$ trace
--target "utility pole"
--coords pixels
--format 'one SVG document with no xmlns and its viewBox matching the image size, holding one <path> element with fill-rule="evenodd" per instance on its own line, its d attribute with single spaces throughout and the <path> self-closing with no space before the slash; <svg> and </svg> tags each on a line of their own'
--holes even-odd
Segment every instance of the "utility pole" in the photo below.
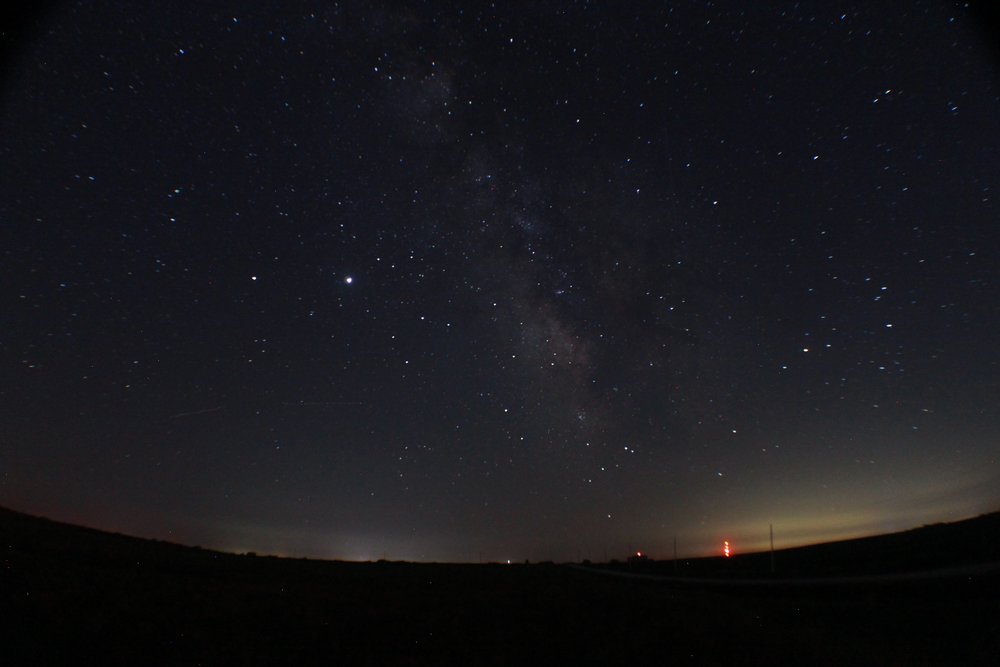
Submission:
<svg viewBox="0 0 1000 667">
<path fill-rule="evenodd" d="M 677 552 L 677 539 L 674 535 L 673 542 L 673 565 L 674 575 L 676 576 L 678 571 Z"/>
<path fill-rule="evenodd" d="M 773 532 L 773 524 L 769 524 L 770 536 L 770 570 L 772 574 L 775 572 L 774 547 Z"/>
</svg>

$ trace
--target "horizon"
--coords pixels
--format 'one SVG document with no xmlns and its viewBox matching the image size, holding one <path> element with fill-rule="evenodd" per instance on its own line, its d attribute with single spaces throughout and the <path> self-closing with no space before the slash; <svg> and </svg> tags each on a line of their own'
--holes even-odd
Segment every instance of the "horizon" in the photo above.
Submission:
<svg viewBox="0 0 1000 667">
<path fill-rule="evenodd" d="M 242 555 L 352 563 L 375 563 L 380 561 L 404 563 L 448 564 L 533 564 L 549 562 L 560 564 L 585 562 L 606 563 L 625 560 L 639 552 L 652 561 L 674 561 L 672 537 L 669 546 L 669 551 L 655 551 L 640 547 L 623 553 L 607 553 L 595 558 L 576 550 L 577 558 L 546 558 L 532 559 L 509 555 L 498 557 L 477 553 L 474 560 L 452 560 L 394 557 L 388 552 L 350 557 L 331 552 L 327 554 L 274 551 L 247 546 L 195 543 L 77 523 L 56 517 L 34 513 L 10 507 L 0 507 L 27 517 L 134 539 L 166 543 L 179 547 L 208 550 L 238 556 Z M 1000 507 L 972 515 L 940 521 L 926 522 L 908 527 L 882 532 L 845 532 L 826 540 L 817 542 L 781 541 L 776 530 L 773 551 L 778 552 L 898 534 L 939 525 L 956 524 L 994 514 L 1000 514 Z M 754 541 L 745 541 L 729 538 L 733 559 L 742 555 L 766 554 L 770 552 L 770 534 L 765 527 L 765 536 Z M 691 552 L 683 549 L 684 542 L 678 538 L 677 560 L 696 560 L 710 558 L 725 558 L 722 546 L 727 539 L 723 536 L 713 550 Z"/>
</svg>

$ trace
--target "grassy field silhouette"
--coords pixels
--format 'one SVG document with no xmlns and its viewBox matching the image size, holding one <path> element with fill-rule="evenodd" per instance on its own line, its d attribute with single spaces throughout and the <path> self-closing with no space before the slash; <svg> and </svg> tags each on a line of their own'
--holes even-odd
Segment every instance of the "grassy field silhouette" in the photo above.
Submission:
<svg viewBox="0 0 1000 667">
<path fill-rule="evenodd" d="M 101 532 L 0 510 L 3 557 L 0 584 L 4 664 L 444 664 L 495 665 L 545 661 L 554 664 L 880 664 L 885 665 L 994 664 L 1000 648 L 1000 575 L 996 569 L 920 580 L 819 587 L 786 585 L 769 588 L 688 585 L 608 576 L 563 565 L 358 563 L 236 555 Z M 834 576 L 967 565 L 994 560 L 1000 515 L 990 516 L 893 535 L 777 553 L 782 575 Z M 768 577 L 762 555 L 686 561 L 684 576 Z M 672 563 L 649 564 L 668 575 Z"/>
</svg>

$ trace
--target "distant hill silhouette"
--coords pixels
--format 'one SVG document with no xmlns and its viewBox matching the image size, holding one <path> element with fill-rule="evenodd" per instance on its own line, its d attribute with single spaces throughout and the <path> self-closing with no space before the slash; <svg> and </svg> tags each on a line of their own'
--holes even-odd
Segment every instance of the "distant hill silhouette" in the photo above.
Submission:
<svg viewBox="0 0 1000 667">
<path fill-rule="evenodd" d="M 892 574 L 949 568 L 986 563 L 1000 562 L 1000 511 L 960 521 L 928 525 L 901 532 L 774 551 L 775 574 L 784 577 L 856 576 L 882 574 Z M 676 569 L 679 574 L 698 576 L 729 576 L 752 577 L 770 573 L 770 552 L 738 554 L 731 558 L 715 557 L 680 560 Z M 643 563 L 642 570 L 668 575 L 674 573 L 674 562 L 661 560 Z"/>
</svg>

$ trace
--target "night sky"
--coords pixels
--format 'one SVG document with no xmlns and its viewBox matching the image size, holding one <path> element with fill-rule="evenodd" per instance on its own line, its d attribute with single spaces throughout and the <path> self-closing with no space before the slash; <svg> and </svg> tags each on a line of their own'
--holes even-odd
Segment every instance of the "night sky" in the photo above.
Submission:
<svg viewBox="0 0 1000 667">
<path fill-rule="evenodd" d="M 660 557 L 716 553 L 728 538 L 737 552 L 765 548 L 772 523 L 777 547 L 901 529 L 1000 509 L 1000 95 L 997 56 L 968 7 L 951 2 L 375 3 L 228 3 L 67 3 L 31 18 L 6 51 L 0 111 L 0 505 L 114 531 L 222 549 L 349 559 L 477 560 L 619 558 L 638 548 Z"/>
</svg>

